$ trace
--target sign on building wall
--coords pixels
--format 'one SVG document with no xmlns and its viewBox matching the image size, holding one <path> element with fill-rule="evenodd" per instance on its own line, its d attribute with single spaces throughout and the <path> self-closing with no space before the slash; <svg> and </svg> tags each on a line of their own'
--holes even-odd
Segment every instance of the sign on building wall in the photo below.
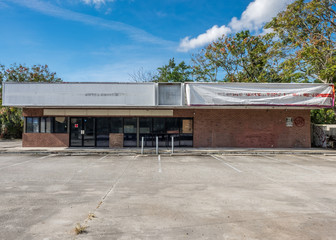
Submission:
<svg viewBox="0 0 336 240">
<path fill-rule="evenodd" d="M 169 106 L 261 106 L 300 107 L 323 108 L 333 107 L 334 103 L 334 89 L 333 85 L 325 84 L 314 84 L 310 83 L 302 84 L 253 83 L 187 83 L 183 84 L 151 83 L 21 83 L 5 82 L 3 85 L 3 106 L 32 107 L 93 107 L 146 107 Z"/>
<path fill-rule="evenodd" d="M 291 106 L 332 107 L 334 104 L 334 89 L 333 85 L 323 84 L 284 84 L 262 83 L 221 83 L 223 84 L 186 83 L 186 89 L 187 105 L 192 106 L 216 106 L 214 105 L 225 106 L 238 105 L 242 106 L 246 105 L 269 106 Z"/>
<path fill-rule="evenodd" d="M 89 83 L 37 83 L 4 83 L 4 89 L 3 104 L 7 106 L 87 106 L 95 106 L 99 107 L 110 106 L 155 106 L 155 83 Z"/>
<path fill-rule="evenodd" d="M 286 120 L 286 127 L 293 127 L 293 121 L 292 117 L 287 117 Z"/>
</svg>

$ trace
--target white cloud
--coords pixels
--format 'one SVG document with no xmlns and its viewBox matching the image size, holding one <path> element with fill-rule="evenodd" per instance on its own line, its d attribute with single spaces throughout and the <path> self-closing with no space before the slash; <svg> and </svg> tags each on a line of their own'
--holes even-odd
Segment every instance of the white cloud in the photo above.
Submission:
<svg viewBox="0 0 336 240">
<path fill-rule="evenodd" d="M 0 0 L 0 9 L 3 8 L 1 9 L 8 8 L 8 5 Z"/>
<path fill-rule="evenodd" d="M 195 38 L 190 39 L 190 37 L 186 37 L 182 39 L 179 46 L 179 50 L 185 52 L 191 49 L 192 49 L 203 46 L 204 45 L 217 39 L 222 36 L 230 33 L 231 29 L 223 25 L 224 26 L 219 27 L 216 25 L 206 31 L 206 33 L 201 34 Z"/>
<path fill-rule="evenodd" d="M 236 32 L 246 29 L 251 30 L 258 30 L 267 22 L 277 15 L 280 11 L 284 10 L 289 3 L 293 2 L 293 0 L 255 0 L 254 2 L 250 3 L 246 9 L 242 14 L 239 20 L 234 16 L 229 24 L 229 26 L 232 30 Z"/>
<path fill-rule="evenodd" d="M 233 17 L 227 27 L 224 25 L 219 28 L 215 25 L 206 31 L 206 33 L 201 34 L 195 38 L 186 37 L 181 40 L 179 46 L 179 51 L 187 51 L 199 47 L 203 46 L 215 40 L 222 35 L 241 31 L 242 30 L 246 30 L 257 31 L 261 29 L 265 23 L 269 21 L 274 17 L 281 11 L 285 10 L 288 4 L 294 2 L 294 0 L 255 0 L 250 3 L 246 9 L 241 15 L 240 19 Z"/>
<path fill-rule="evenodd" d="M 115 21 L 107 20 L 97 17 L 89 15 L 76 12 L 56 6 L 48 2 L 37 0 L 11 0 L 9 1 L 33 10 L 49 16 L 56 17 L 67 20 L 78 22 L 89 25 L 98 26 L 111 30 L 121 32 L 127 35 L 132 39 L 138 42 L 143 42 L 161 45 L 166 47 L 170 47 L 176 44 L 152 35 L 149 33 L 143 30 L 124 23 Z"/>
<path fill-rule="evenodd" d="M 80 0 L 86 4 L 93 5 L 95 5 L 98 9 L 102 4 L 106 4 L 106 2 L 114 2 L 114 0 Z"/>
</svg>

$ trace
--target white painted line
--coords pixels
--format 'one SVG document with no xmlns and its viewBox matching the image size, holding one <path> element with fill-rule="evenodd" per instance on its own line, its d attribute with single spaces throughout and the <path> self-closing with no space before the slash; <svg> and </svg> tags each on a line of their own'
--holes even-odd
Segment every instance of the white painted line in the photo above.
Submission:
<svg viewBox="0 0 336 240">
<path fill-rule="evenodd" d="M 161 158 L 159 154 L 158 156 L 158 160 L 159 168 L 158 172 L 161 173 L 162 171 L 161 162 Z"/>
<path fill-rule="evenodd" d="M 107 155 L 103 157 L 102 157 L 97 160 L 98 161 L 105 159 L 105 158 L 109 156 Z"/>
<path fill-rule="evenodd" d="M 36 160 L 38 160 L 46 158 L 54 155 L 55 154 L 52 154 L 38 158 L 31 159 L 23 162 L 18 163 L 3 167 L 0 168 L 1 171 L 1 169 L 5 169 L 11 167 L 12 167 L 26 163 Z"/>
<path fill-rule="evenodd" d="M 263 154 L 263 157 L 267 158 L 274 161 L 281 163 L 283 163 L 297 167 L 303 169 L 315 172 L 315 173 L 320 174 L 320 172 L 314 169 L 309 168 L 301 166 L 301 165 L 296 164 L 289 162 L 282 161 L 274 158 L 273 157 L 265 156 Z"/>
<path fill-rule="evenodd" d="M 233 169 L 236 171 L 241 173 L 242 171 L 231 165 L 225 162 L 224 160 L 213 155 L 211 155 L 211 156 L 224 164 Z"/>
<path fill-rule="evenodd" d="M 93 161 L 85 167 L 77 171 L 79 173 L 83 171 L 84 170 L 85 170 L 95 163 L 104 159 L 109 156 L 107 155 L 105 156 L 104 156 L 94 161 Z"/>
<path fill-rule="evenodd" d="M 73 173 L 73 174 L 68 181 L 67 181 L 63 184 L 65 185 L 74 179 L 74 178 L 77 174 L 81 173 L 87 169 L 95 163 L 106 158 L 107 157 L 109 156 L 107 155 L 105 156 L 104 156 L 94 161 L 90 162 L 90 164 L 89 164 L 81 169 L 80 169 L 77 171 Z"/>
<path fill-rule="evenodd" d="M 54 156 L 57 154 L 52 154 L 38 158 L 39 159 L 43 159 Z"/>
</svg>

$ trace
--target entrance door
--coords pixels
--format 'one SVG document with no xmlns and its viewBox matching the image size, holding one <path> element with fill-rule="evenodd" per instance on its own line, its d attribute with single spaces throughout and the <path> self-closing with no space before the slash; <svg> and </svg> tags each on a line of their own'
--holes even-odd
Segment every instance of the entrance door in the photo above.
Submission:
<svg viewBox="0 0 336 240">
<path fill-rule="evenodd" d="M 70 132 L 71 130 L 70 137 L 70 145 L 73 147 L 94 147 L 95 145 L 95 119 L 93 118 L 86 117 L 84 118 L 71 118 L 71 123 Z"/>
</svg>

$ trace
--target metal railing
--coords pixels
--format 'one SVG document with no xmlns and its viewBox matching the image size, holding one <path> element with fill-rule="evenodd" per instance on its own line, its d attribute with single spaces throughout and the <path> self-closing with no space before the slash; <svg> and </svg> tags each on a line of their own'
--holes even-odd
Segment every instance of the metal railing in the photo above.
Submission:
<svg viewBox="0 0 336 240">
<path fill-rule="evenodd" d="M 156 155 L 160 154 L 159 153 L 159 138 L 160 137 L 156 136 L 156 145 L 155 143 Z M 174 136 L 172 136 L 171 139 L 171 154 L 175 153 L 174 152 Z M 144 137 L 141 137 L 141 154 L 144 154 Z"/>
</svg>

